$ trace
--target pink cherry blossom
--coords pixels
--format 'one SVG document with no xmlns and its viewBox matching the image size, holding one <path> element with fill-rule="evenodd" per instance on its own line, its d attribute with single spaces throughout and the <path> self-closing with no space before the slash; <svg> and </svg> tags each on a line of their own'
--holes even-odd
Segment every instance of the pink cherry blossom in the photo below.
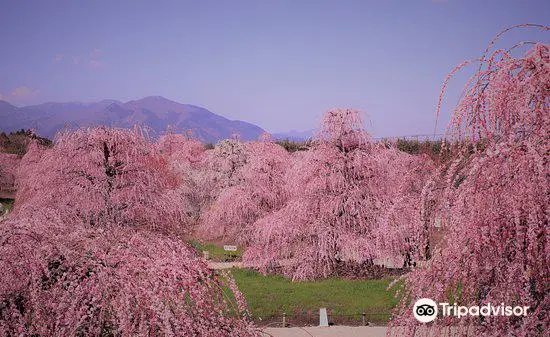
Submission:
<svg viewBox="0 0 550 337">
<path fill-rule="evenodd" d="M 54 211 L 46 212 L 42 211 L 31 216 L 19 216 L 0 224 L 0 267 L 3 271 L 0 277 L 0 334 L 4 336 L 17 335 L 62 336 L 188 336 L 256 336 L 260 333 L 246 320 L 233 316 L 235 304 L 222 291 L 221 283 L 201 259 L 181 240 L 158 233 L 114 226 L 108 229 L 88 228 L 81 226 L 67 226 Z M 242 306 L 242 294 L 233 286 L 238 302 Z"/>
<path fill-rule="evenodd" d="M 214 202 L 204 213 L 202 217 L 201 230 L 202 236 L 211 240 L 219 240 L 232 243 L 246 244 L 250 239 L 251 227 L 255 221 L 276 210 L 280 209 L 286 202 L 287 194 L 284 188 L 284 178 L 289 166 L 290 155 L 280 146 L 265 138 L 258 142 L 252 142 L 244 144 L 244 150 L 248 159 L 235 173 L 233 177 L 237 177 L 233 186 L 222 189 Z"/>
<path fill-rule="evenodd" d="M 352 262 L 357 264 L 370 263 L 379 258 L 399 258 L 403 261 L 406 254 L 418 256 L 418 246 L 423 240 L 421 223 L 414 218 L 420 216 L 420 202 L 413 201 L 408 208 L 403 207 L 389 215 L 392 203 L 406 204 L 397 195 L 405 190 L 410 198 L 420 199 L 421 188 L 417 186 L 415 194 L 411 192 L 411 186 L 405 186 L 409 178 L 406 172 L 415 172 L 409 155 L 373 142 L 367 132 L 357 110 L 349 109 L 333 109 L 324 116 L 322 127 L 310 150 L 299 157 L 286 176 L 288 200 L 283 207 L 257 220 L 252 227 L 253 232 L 250 246 L 243 257 L 245 264 L 265 272 L 278 271 L 295 280 L 322 278 L 334 275 L 338 265 L 344 262 Z M 414 227 L 410 234 L 404 233 L 401 238 L 382 244 L 386 239 L 386 233 L 395 233 L 405 230 L 406 224 Z M 422 178 L 417 182 L 422 185 Z"/>
<path fill-rule="evenodd" d="M 37 209 L 50 208 L 56 209 L 67 223 L 80 223 L 96 226 L 117 224 L 122 226 L 143 227 L 167 232 L 182 233 L 186 230 L 182 215 L 182 211 L 178 206 L 181 197 L 175 191 L 179 184 L 178 176 L 170 170 L 168 162 L 162 155 L 158 154 L 140 129 L 130 130 L 103 128 L 95 128 L 59 134 L 52 148 L 42 148 L 38 145 L 32 145 L 23 159 L 19 172 L 19 187 L 14 212 L 27 213 L 34 213 Z"/>
<path fill-rule="evenodd" d="M 429 222 L 439 215 L 445 234 L 444 241 L 424 268 L 417 269 L 405 278 L 405 292 L 392 325 L 398 327 L 391 331 L 398 334 L 416 331 L 419 323 L 412 317 L 411 303 L 420 298 L 431 298 L 437 301 L 448 301 L 450 297 L 463 306 L 483 305 L 488 303 L 530 307 L 527 317 L 469 317 L 436 319 L 430 328 L 438 329 L 442 326 L 452 325 L 460 332 L 488 336 L 543 336 L 550 324 L 550 282 L 550 246 L 548 240 L 550 168 L 548 157 L 550 130 L 550 45 L 536 44 L 523 56 L 515 57 L 508 51 L 498 50 L 481 58 L 480 69 L 469 82 L 465 95 L 454 111 L 448 133 L 455 142 L 456 159 L 441 169 L 424 191 L 424 215 Z"/>
<path fill-rule="evenodd" d="M 0 335 L 70 336 L 257 336 L 261 333 L 241 313 L 246 313 L 246 304 L 241 293 L 232 285 L 237 303 L 233 303 L 223 290 L 222 283 L 184 240 L 183 236 L 189 231 L 179 187 L 181 183 L 180 175 L 172 165 L 176 150 L 167 145 L 165 139 L 158 144 L 152 144 L 140 129 L 126 130 L 101 127 L 63 133 L 58 136 L 52 148 L 44 148 L 35 143 L 31 144 L 17 174 L 18 192 L 14 212 L 0 223 L 0 300 Z"/>
</svg>

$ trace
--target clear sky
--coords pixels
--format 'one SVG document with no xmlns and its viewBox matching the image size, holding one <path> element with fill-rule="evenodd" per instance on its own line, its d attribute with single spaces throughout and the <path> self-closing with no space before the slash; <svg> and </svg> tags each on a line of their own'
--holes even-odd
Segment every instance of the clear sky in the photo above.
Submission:
<svg viewBox="0 0 550 337">
<path fill-rule="evenodd" d="M 228 118 L 246 120 L 271 131 L 305 130 L 315 127 L 322 113 L 332 107 L 354 107 L 366 112 L 371 122 L 369 129 L 377 136 L 391 136 L 433 132 L 435 106 L 442 80 L 448 71 L 463 60 L 478 57 L 495 34 L 505 27 L 521 23 L 550 24 L 550 1 L 418 0 L 388 1 L 283 1 L 200 0 L 192 1 L 106 1 L 0 0 L 0 97 L 18 106 L 49 101 L 93 101 L 107 98 L 125 101 L 151 95 L 159 95 L 184 103 L 199 105 Z M 549 41 L 549 33 L 522 29 L 507 35 L 500 46 L 523 40 Z M 451 86 L 446 111 L 454 105 L 465 79 L 461 74 Z"/>
</svg>

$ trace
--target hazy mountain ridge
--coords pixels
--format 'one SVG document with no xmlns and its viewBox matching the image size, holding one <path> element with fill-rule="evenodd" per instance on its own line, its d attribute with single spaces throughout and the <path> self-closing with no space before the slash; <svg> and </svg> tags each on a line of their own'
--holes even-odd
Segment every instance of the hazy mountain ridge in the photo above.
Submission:
<svg viewBox="0 0 550 337">
<path fill-rule="evenodd" d="M 293 130 L 286 132 L 273 133 L 272 136 L 274 139 L 283 140 L 287 139 L 293 141 L 306 141 L 314 137 L 314 136 L 317 131 L 316 129 L 309 129 L 311 130 L 299 131 Z"/>
<path fill-rule="evenodd" d="M 168 129 L 178 132 L 191 131 L 195 137 L 205 142 L 215 142 L 221 139 L 228 138 L 235 134 L 239 134 L 242 140 L 258 139 L 264 130 L 258 126 L 244 121 L 233 120 L 217 115 L 202 107 L 175 102 L 160 96 L 150 96 L 137 100 L 123 102 L 112 100 L 104 100 L 92 103 L 72 102 L 63 103 L 53 102 L 30 106 L 16 107 L 5 101 L 0 101 L 0 130 L 8 132 L 21 129 L 34 128 L 39 135 L 52 138 L 56 132 L 66 127 L 73 128 L 102 125 L 129 128 L 137 124 L 146 126 L 152 129 L 156 135 L 160 135 Z"/>
</svg>

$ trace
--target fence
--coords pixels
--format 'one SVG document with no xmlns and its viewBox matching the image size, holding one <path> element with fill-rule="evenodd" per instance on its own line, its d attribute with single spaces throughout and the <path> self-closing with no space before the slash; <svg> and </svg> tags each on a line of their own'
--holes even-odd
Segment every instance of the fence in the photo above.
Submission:
<svg viewBox="0 0 550 337">
<path fill-rule="evenodd" d="M 385 137 L 374 137 L 374 140 L 379 141 L 387 140 L 388 141 L 404 140 L 409 141 L 441 141 L 444 136 L 444 134 L 416 134 L 414 135 L 393 136 Z"/>
<path fill-rule="evenodd" d="M 329 325 L 363 326 L 374 325 L 385 325 L 392 315 L 389 310 L 371 310 L 353 314 L 344 314 L 335 312 L 327 308 L 327 313 Z M 311 326 L 315 326 L 319 325 L 319 313 L 318 310 L 314 312 L 288 314 L 284 312 L 268 317 L 253 317 L 253 319 L 260 327 L 278 327 Z"/>
</svg>

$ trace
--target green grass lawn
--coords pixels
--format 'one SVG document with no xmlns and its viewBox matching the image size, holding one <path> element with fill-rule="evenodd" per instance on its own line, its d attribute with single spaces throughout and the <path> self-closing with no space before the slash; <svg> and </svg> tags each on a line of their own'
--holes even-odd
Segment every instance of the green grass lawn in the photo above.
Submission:
<svg viewBox="0 0 550 337">
<path fill-rule="evenodd" d="M 396 306 L 398 299 L 394 296 L 397 286 L 389 290 L 387 288 L 392 279 L 376 280 L 356 280 L 336 279 L 302 282 L 293 282 L 280 276 L 264 276 L 253 270 L 232 268 L 231 272 L 234 276 L 240 290 L 247 300 L 250 312 L 255 320 L 281 317 L 284 311 L 289 318 L 296 317 L 303 317 L 302 321 L 310 317 L 310 320 L 318 320 L 318 309 L 324 306 L 330 311 L 334 321 L 338 321 L 338 316 L 345 320 L 360 322 L 362 312 L 367 313 L 367 320 L 371 322 L 384 323 L 390 318 L 392 309 Z"/>
<path fill-rule="evenodd" d="M 222 245 L 218 245 L 211 243 L 207 243 L 196 241 L 190 241 L 189 243 L 198 251 L 202 254 L 202 251 L 208 251 L 210 255 L 210 259 L 214 261 L 220 261 L 224 262 L 227 261 L 240 260 L 242 257 L 243 251 L 242 247 L 238 247 L 237 251 L 230 254 L 224 250 Z"/>
<path fill-rule="evenodd" d="M 0 198 L 0 203 L 2 203 L 3 207 L 3 211 L 0 211 L 0 215 L 11 210 L 12 206 L 13 208 L 14 199 L 8 199 Z"/>
<path fill-rule="evenodd" d="M 336 278 L 324 280 L 300 282 L 293 282 L 281 276 L 271 275 L 265 276 L 253 270 L 234 268 L 230 271 L 234 277 L 240 290 L 246 298 L 251 315 L 255 321 L 273 322 L 279 321 L 285 312 L 289 322 L 296 322 L 296 325 L 318 322 L 318 312 L 321 307 L 327 308 L 332 318 L 331 321 L 340 324 L 361 324 L 361 313 L 365 312 L 367 321 L 382 324 L 388 321 L 391 316 L 391 311 L 397 305 L 398 299 L 394 296 L 398 286 L 387 289 L 392 279 L 374 280 L 352 280 Z M 210 252 L 211 261 L 226 261 L 230 260 L 228 255 L 220 245 L 195 241 L 190 241 L 191 245 L 200 252 L 206 250 Z M 243 249 L 239 248 L 233 255 L 237 260 L 242 257 Z M 233 296 L 228 288 L 224 287 L 224 291 L 232 300 Z"/>
</svg>

